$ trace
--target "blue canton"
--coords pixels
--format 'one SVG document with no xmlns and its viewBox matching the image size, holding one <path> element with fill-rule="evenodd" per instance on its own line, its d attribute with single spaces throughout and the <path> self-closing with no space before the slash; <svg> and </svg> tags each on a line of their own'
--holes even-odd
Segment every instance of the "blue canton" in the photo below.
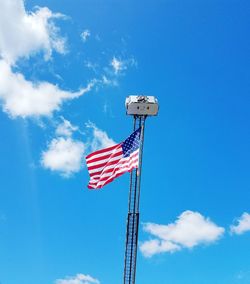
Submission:
<svg viewBox="0 0 250 284">
<path fill-rule="evenodd" d="M 132 153 L 138 149 L 139 149 L 140 145 L 140 139 L 141 127 L 134 132 L 121 144 L 123 152 L 124 157 L 129 157 L 131 153 Z"/>
</svg>

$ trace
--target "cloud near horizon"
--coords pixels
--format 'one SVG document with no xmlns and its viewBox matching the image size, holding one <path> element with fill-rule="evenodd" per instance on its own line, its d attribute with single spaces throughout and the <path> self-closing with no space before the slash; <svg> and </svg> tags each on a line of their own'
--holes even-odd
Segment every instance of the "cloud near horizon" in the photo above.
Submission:
<svg viewBox="0 0 250 284">
<path fill-rule="evenodd" d="M 100 284 L 100 281 L 98 279 L 91 277 L 93 276 L 81 274 L 77 274 L 76 276 L 67 277 L 63 279 L 57 279 L 55 282 L 55 284 Z"/>
<path fill-rule="evenodd" d="M 203 244 L 210 244 L 216 241 L 221 238 L 225 231 L 224 227 L 219 227 L 208 218 L 204 217 L 198 212 L 188 211 L 184 211 L 177 219 L 174 223 L 171 223 L 167 225 L 161 225 L 153 223 L 147 223 L 143 224 L 143 230 L 156 238 L 146 241 L 145 241 L 140 244 L 140 249 L 142 253 L 145 257 L 151 257 L 156 254 L 167 252 L 171 253 L 187 248 L 191 249 L 196 246 Z"/>
</svg>

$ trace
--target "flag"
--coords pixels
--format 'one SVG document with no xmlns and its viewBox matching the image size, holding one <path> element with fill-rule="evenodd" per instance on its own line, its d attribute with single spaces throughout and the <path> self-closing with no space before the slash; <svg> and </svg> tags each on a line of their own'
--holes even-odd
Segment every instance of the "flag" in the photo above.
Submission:
<svg viewBox="0 0 250 284">
<path fill-rule="evenodd" d="M 134 132 L 124 141 L 120 143 L 110 147 L 96 151 L 90 154 L 86 158 L 86 162 L 90 177 L 88 188 L 93 189 L 98 189 L 111 182 L 116 178 L 120 176 L 126 172 L 130 172 L 133 168 L 138 168 L 139 160 L 140 137 L 141 131 L 141 127 Z"/>
</svg>

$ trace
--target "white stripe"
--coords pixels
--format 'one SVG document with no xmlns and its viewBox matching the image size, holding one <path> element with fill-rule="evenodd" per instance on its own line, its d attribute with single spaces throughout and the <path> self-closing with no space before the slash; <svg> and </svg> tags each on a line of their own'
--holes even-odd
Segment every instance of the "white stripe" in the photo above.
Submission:
<svg viewBox="0 0 250 284">
<path fill-rule="evenodd" d="M 119 164 L 119 163 L 124 162 L 131 160 L 138 157 L 139 149 L 135 151 L 131 156 L 124 158 L 118 158 L 119 156 L 118 157 L 115 157 L 113 161 L 115 161 L 116 159 L 117 158 L 117 162 L 118 161 L 120 161 L 116 164 L 114 164 L 109 166 L 105 166 L 105 165 L 101 167 L 95 169 L 89 170 L 89 174 L 90 174 L 101 171 L 105 168 L 105 170 L 108 169 L 110 169 L 118 166 Z"/>
<path fill-rule="evenodd" d="M 137 163 L 138 165 L 138 157 L 133 157 L 135 158 L 131 159 L 125 163 L 123 164 L 119 163 L 115 165 L 113 165 L 114 170 L 116 170 L 118 168 L 125 168 L 129 166 L 131 165 L 129 164 L 132 164 Z M 113 172 L 109 172 L 105 173 L 105 170 L 113 167 L 107 167 L 102 173 L 95 175 L 91 176 L 91 179 L 96 179 L 96 180 L 103 177 L 107 176 L 112 175 L 114 171 Z M 125 161 L 122 158 L 121 162 Z"/>
<path fill-rule="evenodd" d="M 115 167 L 115 165 L 119 164 L 117 163 L 118 164 L 114 164 L 107 166 L 105 166 L 105 165 L 95 169 L 89 170 L 89 174 L 90 174 L 101 171 L 105 168 L 106 169 L 110 169 Z M 120 162 L 118 161 L 122 159 L 120 158 L 118 158 L 117 161 Z M 115 159 L 114 160 L 115 162 Z"/>
<path fill-rule="evenodd" d="M 100 182 L 108 180 L 117 174 L 117 173 L 126 172 L 130 171 L 132 168 L 136 168 L 138 167 L 138 163 L 134 163 L 132 164 L 127 167 L 122 168 L 118 170 L 117 170 L 114 172 L 107 174 L 106 174 L 103 176 L 101 176 L 102 181 L 100 181 L 100 178 L 96 180 L 97 179 L 90 179 L 89 183 L 99 184 Z"/>
<path fill-rule="evenodd" d="M 94 165 L 102 164 L 106 162 L 111 162 L 117 159 L 121 159 L 123 156 L 122 152 L 121 150 L 121 155 L 114 157 L 113 158 L 113 154 L 108 157 L 109 158 L 104 159 L 94 162 L 90 163 L 92 162 L 88 162 L 87 165 L 89 167 L 96 166 Z"/>
<path fill-rule="evenodd" d="M 104 180 L 100 181 L 99 179 L 97 180 L 90 180 L 89 184 L 96 185 L 100 185 L 116 176 L 117 174 L 122 173 L 128 172 L 132 170 L 133 168 L 137 168 L 139 164 L 135 163 L 133 165 L 132 163 L 129 167 L 123 168 L 122 168 L 114 173 L 112 173 L 112 175 L 106 177 Z"/>
<path fill-rule="evenodd" d="M 132 167 L 134 167 L 138 166 L 138 158 L 137 160 L 131 161 L 130 162 L 126 164 L 121 166 L 119 170 L 119 167 L 114 168 L 114 171 L 98 175 L 99 176 L 95 176 L 91 177 L 90 182 L 97 182 L 101 179 L 107 177 L 113 176 L 116 172 L 120 172 L 120 171 L 124 170 L 126 171 Z"/>
<path fill-rule="evenodd" d="M 116 153 L 120 151 L 121 149 L 121 145 L 119 144 L 116 146 L 118 147 L 111 150 L 107 151 L 97 154 L 94 155 L 89 158 L 86 159 L 87 163 L 91 162 L 92 159 L 98 158 L 103 156 L 108 155 L 112 153 Z"/>
<path fill-rule="evenodd" d="M 115 174 L 109 177 L 109 178 L 102 181 L 95 183 L 97 182 L 92 182 L 91 180 L 90 184 L 92 186 L 93 186 L 97 187 L 106 183 L 111 179 L 116 176 L 116 175 L 120 173 L 124 173 L 129 171 L 136 167 L 137 166 L 136 164 L 132 164 L 131 166 L 127 168 L 123 168 L 120 170 L 115 172 Z"/>
</svg>

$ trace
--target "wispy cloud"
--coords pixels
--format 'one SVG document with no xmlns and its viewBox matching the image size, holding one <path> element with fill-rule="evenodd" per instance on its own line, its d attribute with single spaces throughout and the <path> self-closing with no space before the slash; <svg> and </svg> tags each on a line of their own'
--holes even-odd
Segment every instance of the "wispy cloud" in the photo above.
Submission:
<svg viewBox="0 0 250 284">
<path fill-rule="evenodd" d="M 96 151 L 94 150 L 105 148 L 113 145 L 117 143 L 116 142 L 108 136 L 108 134 L 104 131 L 100 129 L 92 122 L 89 122 L 85 124 L 88 128 L 92 129 L 93 133 L 92 135 L 93 135 L 89 144 L 91 151 Z"/>
<path fill-rule="evenodd" d="M 231 225 L 230 227 L 230 231 L 232 234 L 236 234 L 239 235 L 244 233 L 248 231 L 250 231 L 250 214 L 245 212 L 236 220 L 237 224 L 235 225 Z"/>
<path fill-rule="evenodd" d="M 108 86 L 116 86 L 118 85 L 118 81 L 117 80 L 112 78 L 112 79 L 107 77 L 106 75 L 103 75 L 101 81 L 102 84 Z"/>
<path fill-rule="evenodd" d="M 76 274 L 78 275 L 74 276 L 67 277 L 63 279 L 57 279 L 55 282 L 55 284 L 100 284 L 100 281 L 98 279 L 91 277 L 93 276 L 81 274 Z"/>
<path fill-rule="evenodd" d="M 86 29 L 81 33 L 81 37 L 84 42 L 88 41 L 87 40 L 90 36 L 91 35 L 90 30 Z"/>
<path fill-rule="evenodd" d="M 97 70 L 99 66 L 97 63 L 94 63 L 88 60 L 85 60 L 84 64 L 86 68 L 90 69 L 91 70 L 96 73 L 97 73 Z"/>
<path fill-rule="evenodd" d="M 110 64 L 115 74 L 116 75 L 120 74 L 124 71 L 128 69 L 129 66 L 137 66 L 137 63 L 135 59 L 134 58 L 124 59 L 119 58 L 114 56 L 111 61 Z"/>
<path fill-rule="evenodd" d="M 80 129 L 76 126 L 72 125 L 72 123 L 64 118 L 65 117 L 61 117 L 62 122 L 57 126 L 56 131 L 56 135 L 58 136 L 62 136 L 71 137 L 73 133 L 74 132 L 79 130 Z"/>
<path fill-rule="evenodd" d="M 124 61 L 122 61 L 115 57 L 114 56 L 110 64 L 113 68 L 116 75 L 117 74 L 126 68 L 123 62 Z"/>
<path fill-rule="evenodd" d="M 214 242 L 220 238 L 224 233 L 225 229 L 223 227 L 219 227 L 208 218 L 204 217 L 200 213 L 191 211 L 184 211 L 177 219 L 175 222 L 167 225 L 161 225 L 153 223 L 145 223 L 143 226 L 144 231 L 157 238 L 147 241 L 140 243 L 140 249 L 142 253 L 145 257 L 150 257 L 156 254 L 166 252 L 175 252 L 180 250 L 184 248 L 192 248 L 198 245 L 203 244 L 209 244 Z"/>
</svg>

